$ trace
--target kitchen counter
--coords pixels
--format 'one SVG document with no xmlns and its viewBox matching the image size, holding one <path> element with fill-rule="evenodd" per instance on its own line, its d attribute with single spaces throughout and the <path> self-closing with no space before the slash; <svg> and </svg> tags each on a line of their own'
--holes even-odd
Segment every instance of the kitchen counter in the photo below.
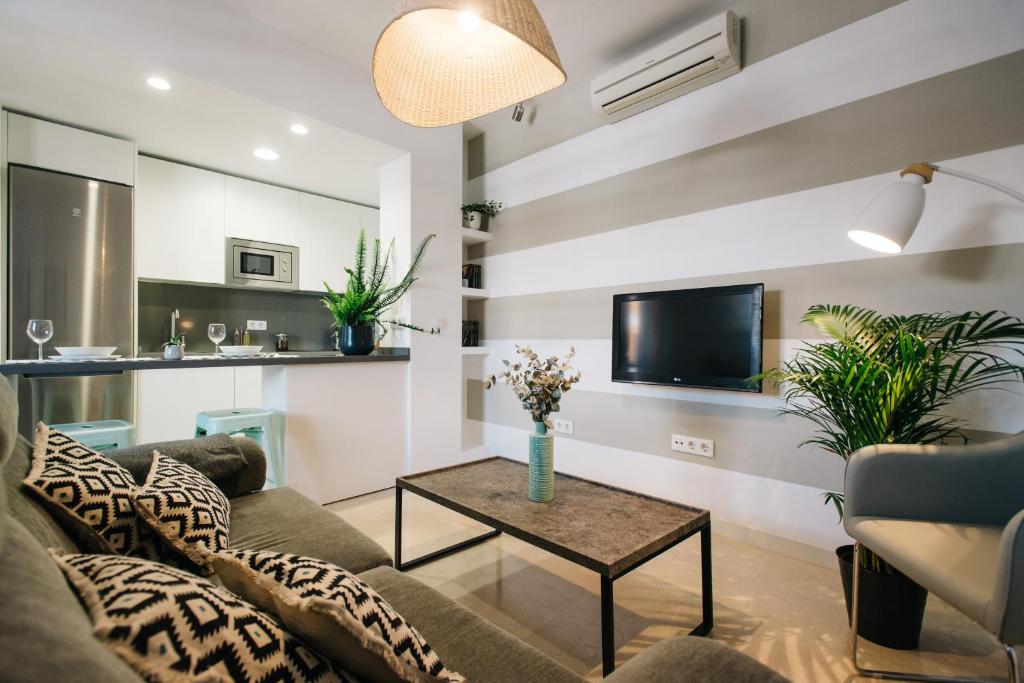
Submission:
<svg viewBox="0 0 1024 683">
<path fill-rule="evenodd" d="M 103 361 L 12 360 L 0 363 L 0 375 L 18 375 L 26 377 L 47 377 L 119 374 L 125 371 L 156 369 L 174 369 L 216 367 L 302 365 L 409 361 L 411 351 L 406 347 L 389 347 L 377 350 L 366 356 L 347 356 L 337 351 L 296 351 L 241 357 L 218 356 L 211 354 L 186 355 L 183 360 L 166 360 L 160 355 L 144 356 Z"/>
</svg>

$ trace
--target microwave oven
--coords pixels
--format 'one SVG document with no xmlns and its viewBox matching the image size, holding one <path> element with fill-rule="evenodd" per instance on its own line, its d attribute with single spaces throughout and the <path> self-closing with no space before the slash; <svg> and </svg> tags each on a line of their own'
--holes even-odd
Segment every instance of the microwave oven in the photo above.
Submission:
<svg viewBox="0 0 1024 683">
<path fill-rule="evenodd" d="M 299 289 L 299 247 L 234 238 L 227 238 L 225 280 L 225 284 L 295 290 Z"/>
</svg>

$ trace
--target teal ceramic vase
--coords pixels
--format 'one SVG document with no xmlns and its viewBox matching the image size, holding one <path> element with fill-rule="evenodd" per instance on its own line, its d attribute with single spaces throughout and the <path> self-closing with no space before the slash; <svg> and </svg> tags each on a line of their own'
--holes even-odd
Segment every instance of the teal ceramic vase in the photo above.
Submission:
<svg viewBox="0 0 1024 683">
<path fill-rule="evenodd" d="M 554 496 L 553 445 L 553 436 L 548 432 L 544 422 L 535 422 L 535 432 L 529 436 L 529 480 L 528 495 L 530 500 L 536 502 L 550 502 Z"/>
</svg>

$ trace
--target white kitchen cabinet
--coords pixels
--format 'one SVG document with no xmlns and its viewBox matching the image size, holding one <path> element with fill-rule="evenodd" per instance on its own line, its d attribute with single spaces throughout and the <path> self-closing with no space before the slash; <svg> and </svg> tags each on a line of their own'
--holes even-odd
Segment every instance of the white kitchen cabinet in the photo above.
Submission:
<svg viewBox="0 0 1024 683">
<path fill-rule="evenodd" d="M 67 126 L 13 113 L 7 115 L 7 162 L 63 172 L 133 186 L 136 182 L 135 169 L 136 145 L 131 142 Z"/>
<path fill-rule="evenodd" d="M 357 239 L 361 224 L 361 206 L 310 194 L 302 193 L 300 197 L 300 223 L 298 245 L 300 249 L 300 289 L 312 291 L 326 291 L 322 282 L 326 281 L 335 289 L 344 289 L 347 278 L 343 268 L 353 266 Z M 367 231 L 367 238 L 371 239 L 377 234 Z"/>
<path fill-rule="evenodd" d="M 223 284 L 225 268 L 224 214 L 225 208 L 225 176 L 214 172 L 143 156 L 138 157 L 138 181 L 135 194 L 135 266 L 137 277 L 166 280 Z"/>
<path fill-rule="evenodd" d="M 225 236 L 288 245 L 297 245 L 299 237 L 299 192 L 239 178 L 228 176 L 226 180 L 225 225 Z"/>
<path fill-rule="evenodd" d="M 234 408 L 235 386 L 235 367 L 218 367 L 214 368 L 189 368 L 137 371 L 137 439 L 140 444 L 169 440 L 190 438 L 194 437 L 196 413 L 203 411 Z"/>
</svg>

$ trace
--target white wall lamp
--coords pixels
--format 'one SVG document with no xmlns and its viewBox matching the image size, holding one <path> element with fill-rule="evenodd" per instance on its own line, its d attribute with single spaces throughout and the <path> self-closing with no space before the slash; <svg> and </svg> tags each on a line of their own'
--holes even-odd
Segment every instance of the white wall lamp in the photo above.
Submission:
<svg viewBox="0 0 1024 683">
<path fill-rule="evenodd" d="M 896 254 L 903 250 L 918 224 L 924 209 L 926 194 L 923 186 L 931 182 L 934 173 L 939 172 L 969 180 L 987 186 L 1024 202 L 1024 194 L 997 182 L 970 173 L 959 171 L 931 163 L 918 162 L 909 165 L 900 171 L 901 179 L 884 190 L 864 209 L 847 234 L 849 238 L 860 245 L 883 253 Z"/>
</svg>

